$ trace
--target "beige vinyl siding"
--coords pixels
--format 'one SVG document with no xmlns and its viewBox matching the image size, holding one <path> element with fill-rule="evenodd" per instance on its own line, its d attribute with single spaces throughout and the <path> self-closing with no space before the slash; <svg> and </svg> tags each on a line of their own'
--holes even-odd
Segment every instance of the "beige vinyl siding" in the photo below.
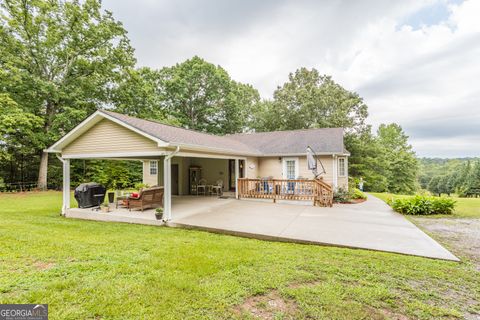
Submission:
<svg viewBox="0 0 480 320">
<path fill-rule="evenodd" d="M 271 176 L 277 179 L 283 179 L 283 171 L 282 160 L 277 157 L 259 157 L 258 160 L 258 176 L 262 177 L 267 177 Z M 319 158 L 324 166 L 325 168 L 326 174 L 321 174 L 324 180 L 329 183 L 333 183 L 333 160 L 332 156 L 320 156 Z M 313 174 L 308 168 L 306 156 L 299 156 L 291 158 L 298 158 L 299 163 L 298 168 L 298 176 L 301 177 L 311 179 L 313 178 Z M 320 173 L 321 168 L 317 169 Z"/>
<path fill-rule="evenodd" d="M 326 173 L 322 174 L 321 176 L 325 181 L 329 183 L 333 183 L 333 157 L 331 156 L 319 156 L 318 158 L 324 166 Z M 300 158 L 300 176 L 311 179 L 314 177 L 313 173 L 308 169 L 308 165 L 306 156 Z M 320 162 L 318 162 L 318 168 L 317 170 L 319 173 L 323 171 L 321 167 Z"/>
<path fill-rule="evenodd" d="M 258 177 L 259 175 L 258 171 L 259 163 L 258 158 L 250 157 L 249 156 L 246 160 L 246 168 L 245 177 L 253 179 Z M 250 167 L 254 166 L 253 167 L 253 168 Z"/>
<path fill-rule="evenodd" d="M 270 177 L 270 176 L 277 179 L 282 179 L 282 161 L 278 159 L 280 158 L 278 157 L 262 157 L 258 158 L 258 175 L 262 178 L 266 177 Z"/>
<path fill-rule="evenodd" d="M 105 153 L 118 153 L 131 151 L 134 152 L 144 152 L 161 151 L 158 147 L 157 143 L 136 133 L 133 131 L 111 121 L 107 119 L 103 119 L 68 145 L 62 150 L 62 155 L 88 154 Z"/>
<path fill-rule="evenodd" d="M 158 165 L 157 163 L 158 172 L 157 174 L 153 175 L 150 174 L 150 160 L 144 160 L 143 163 L 143 184 L 147 184 L 145 185 L 152 186 L 157 185 L 158 178 L 158 174 L 162 168 L 164 167 L 160 168 L 160 160 L 157 160 Z"/>
</svg>

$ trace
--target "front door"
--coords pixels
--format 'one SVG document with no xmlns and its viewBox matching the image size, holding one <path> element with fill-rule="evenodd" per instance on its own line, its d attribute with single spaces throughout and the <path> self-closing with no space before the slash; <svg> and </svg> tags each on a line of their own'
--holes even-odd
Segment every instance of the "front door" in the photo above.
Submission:
<svg viewBox="0 0 480 320">
<path fill-rule="evenodd" d="M 235 191 L 235 160 L 229 160 L 229 190 L 231 191 Z M 243 170 L 245 163 L 244 165 L 244 160 L 239 160 L 239 178 L 243 178 L 244 177 Z"/>
<path fill-rule="evenodd" d="M 179 168 L 178 164 L 172 164 L 171 167 L 171 191 L 172 195 L 179 195 Z"/>
</svg>

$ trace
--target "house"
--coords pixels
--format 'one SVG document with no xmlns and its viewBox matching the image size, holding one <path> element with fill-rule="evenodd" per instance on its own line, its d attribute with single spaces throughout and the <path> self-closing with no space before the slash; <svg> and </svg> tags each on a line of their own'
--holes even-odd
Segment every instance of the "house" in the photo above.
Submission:
<svg viewBox="0 0 480 320">
<path fill-rule="evenodd" d="M 150 185 L 164 185 L 165 193 L 164 203 L 166 218 L 171 216 L 171 195 L 189 195 L 200 177 L 211 183 L 221 180 L 224 191 L 234 191 L 239 197 L 238 179 L 252 179 L 268 177 L 275 179 L 313 179 L 315 175 L 308 169 L 306 151 L 308 145 L 315 151 L 326 171 L 322 175 L 323 181 L 331 185 L 335 189 L 348 187 L 348 160 L 349 152 L 344 148 L 343 128 L 332 128 L 235 134 L 220 136 L 204 133 L 128 116 L 110 111 L 98 110 L 46 150 L 55 153 L 63 163 L 63 173 L 64 189 L 63 212 L 70 207 L 70 159 L 81 159 L 139 160 L 143 162 L 143 183 Z"/>
</svg>

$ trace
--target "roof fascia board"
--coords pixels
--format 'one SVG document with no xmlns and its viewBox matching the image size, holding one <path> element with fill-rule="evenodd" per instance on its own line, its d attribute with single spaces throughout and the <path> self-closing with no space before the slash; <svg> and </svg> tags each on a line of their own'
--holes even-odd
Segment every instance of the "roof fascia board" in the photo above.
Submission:
<svg viewBox="0 0 480 320">
<path fill-rule="evenodd" d="M 196 151 L 209 152 L 224 154 L 231 155 L 237 155 L 243 157 L 248 156 L 252 156 L 257 157 L 261 155 L 257 153 L 243 152 L 234 152 L 236 151 L 221 148 L 209 147 L 197 145 L 180 143 L 171 143 L 170 146 L 177 146 L 188 149 Z"/>
<path fill-rule="evenodd" d="M 102 153 L 68 154 L 62 155 L 62 158 L 67 159 L 103 159 L 124 158 L 147 157 L 158 156 L 164 156 L 170 153 L 162 150 L 157 152 L 122 152 Z"/>
<path fill-rule="evenodd" d="M 175 155 L 175 156 L 182 157 L 188 157 L 193 158 L 191 157 L 200 158 L 219 159 L 237 159 L 244 160 L 248 157 L 235 155 L 219 154 L 207 154 L 209 155 L 204 154 L 200 154 L 193 152 L 180 152 Z"/>
<path fill-rule="evenodd" d="M 259 157 L 277 157 L 281 156 L 281 157 L 300 156 L 306 156 L 306 152 L 304 153 L 283 153 L 267 154 L 263 154 L 257 156 Z M 316 152 L 316 155 L 347 155 L 343 153 L 329 152 Z"/>
</svg>

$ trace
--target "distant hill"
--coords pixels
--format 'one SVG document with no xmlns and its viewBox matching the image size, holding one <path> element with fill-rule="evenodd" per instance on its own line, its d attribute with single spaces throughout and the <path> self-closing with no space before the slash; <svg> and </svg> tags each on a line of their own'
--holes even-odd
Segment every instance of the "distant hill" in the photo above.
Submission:
<svg viewBox="0 0 480 320">
<path fill-rule="evenodd" d="M 451 158 L 428 158 L 424 157 L 422 158 L 418 158 L 419 166 L 418 182 L 423 189 L 427 189 L 429 183 L 431 179 L 435 177 L 439 177 L 457 175 L 469 161 L 472 165 L 478 161 L 480 161 L 480 157 Z"/>
</svg>

